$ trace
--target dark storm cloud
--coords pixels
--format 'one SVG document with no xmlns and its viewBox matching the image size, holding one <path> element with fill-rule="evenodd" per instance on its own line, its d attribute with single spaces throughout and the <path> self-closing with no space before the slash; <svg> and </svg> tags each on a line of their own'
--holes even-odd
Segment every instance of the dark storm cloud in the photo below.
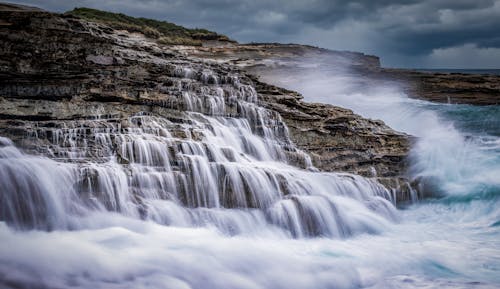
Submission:
<svg viewBox="0 0 500 289">
<path fill-rule="evenodd" d="M 57 1 L 53 0 L 27 0 L 14 2 L 35 5 L 52 11 L 63 11 L 82 6 L 102 9 L 134 15 L 166 20 L 190 27 L 202 27 L 224 33 L 241 42 L 262 41 L 307 43 L 334 49 L 357 50 L 382 56 L 384 63 L 394 66 L 452 66 L 454 61 L 447 56 L 454 55 L 460 58 L 460 65 L 470 66 L 500 66 L 500 0 L 392 0 L 370 1 L 320 0 L 301 1 L 297 0 L 244 0 L 240 1 L 222 0 L 76 0 Z"/>
<path fill-rule="evenodd" d="M 393 49 L 406 51 L 409 53 L 428 53 L 436 48 L 449 47 L 466 43 L 475 43 L 481 47 L 500 47 L 500 42 L 498 42 L 500 22 L 500 8 L 498 1 L 495 8 L 495 1 L 480 1 L 474 6 L 469 3 L 441 1 L 433 1 L 426 5 L 419 5 L 420 7 L 411 7 L 414 9 L 403 9 L 395 10 L 401 13 L 399 17 L 403 18 L 395 21 L 395 26 L 381 26 L 381 34 L 388 35 L 388 40 L 392 40 L 391 46 Z M 384 21 L 379 21 L 383 25 Z"/>
</svg>

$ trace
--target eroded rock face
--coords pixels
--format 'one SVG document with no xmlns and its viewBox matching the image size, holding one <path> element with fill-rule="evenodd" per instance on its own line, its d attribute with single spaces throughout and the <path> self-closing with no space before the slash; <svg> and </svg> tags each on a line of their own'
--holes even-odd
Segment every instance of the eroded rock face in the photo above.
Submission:
<svg viewBox="0 0 500 289">
<path fill-rule="evenodd" d="M 185 48 L 163 46 L 138 34 L 116 31 L 104 26 L 71 17 L 36 11 L 0 11 L 4 23 L 0 27 L 0 134 L 10 138 L 29 153 L 44 155 L 63 162 L 105 162 L 116 156 L 118 162 L 127 167 L 137 152 L 122 151 L 123 147 L 140 140 L 133 134 L 151 134 L 152 139 L 164 137 L 173 138 L 169 154 L 173 160 L 172 175 L 190 174 L 184 170 L 194 169 L 182 156 L 193 142 L 199 142 L 207 160 L 212 162 L 217 158 L 203 140 L 217 134 L 216 121 L 233 127 L 247 140 L 242 152 L 229 150 L 223 147 L 216 149 L 226 161 L 236 160 L 241 153 L 264 159 L 277 159 L 294 166 L 310 169 L 312 165 L 324 171 L 350 172 L 382 179 L 383 184 L 398 192 L 398 201 L 410 198 L 409 189 L 404 181 L 406 166 L 405 159 L 410 147 L 408 136 L 394 131 L 382 123 L 362 118 L 351 111 L 329 105 L 304 103 L 297 93 L 263 83 L 241 71 L 243 59 L 228 61 L 215 57 L 206 57 L 209 48 Z M 228 199 L 228 206 L 260 207 L 259 201 L 247 199 L 254 187 L 244 180 L 240 189 L 232 188 L 227 193 L 240 190 L 248 197 Z M 378 69 L 378 58 L 364 59 L 361 54 L 348 55 L 359 58 L 359 64 Z M 190 206 L 215 206 L 212 200 L 189 200 L 185 194 L 183 202 Z M 287 191 L 287 185 L 293 185 L 287 177 L 274 177 L 281 192 Z M 264 147 L 253 147 L 249 144 L 254 136 L 265 138 Z M 230 46 L 237 53 L 248 54 L 247 48 Z M 222 175 L 218 178 L 225 180 L 226 169 L 222 167 L 217 170 Z M 218 191 L 218 185 L 202 189 Z M 187 185 L 178 191 L 194 190 Z M 237 186 L 235 180 L 223 186 Z M 278 46 L 270 46 L 281 53 L 283 49 Z M 295 49 L 283 48 L 290 54 Z M 266 156 L 259 155 L 259 150 L 264 150 Z M 191 154 L 197 149 L 189 148 Z"/>
<path fill-rule="evenodd" d="M 288 126 L 294 143 L 312 154 L 315 165 L 320 168 L 327 171 L 346 171 L 367 176 L 377 176 L 391 177 L 404 175 L 405 170 L 404 162 L 410 146 L 410 136 L 395 131 L 388 127 L 382 121 L 366 119 L 354 114 L 351 110 L 325 104 L 303 102 L 299 96 L 292 94 L 281 89 L 257 82 L 257 90 L 266 101 L 265 106 L 279 112 Z"/>
<path fill-rule="evenodd" d="M 299 94 L 260 82 L 255 80 L 257 90 L 266 101 L 265 106 L 279 112 L 289 129 L 291 138 L 298 147 L 309 153 L 315 166 L 325 171 L 342 171 L 349 172 L 379 179 L 387 187 L 396 188 L 405 200 L 410 200 L 412 192 L 406 176 L 407 158 L 411 145 L 412 137 L 403 133 L 397 132 L 385 125 L 382 121 L 367 119 L 355 114 L 350 110 L 326 104 L 304 102 Z"/>
<path fill-rule="evenodd" d="M 394 86 L 400 87 L 409 97 L 428 100 L 433 102 L 484 105 L 496 105 L 500 103 L 500 76 L 489 74 L 473 74 L 429 72 L 406 69 L 398 69 L 382 68 L 378 57 L 355 52 L 335 51 L 305 45 L 291 44 L 234 44 L 227 46 L 197 48 L 187 47 L 180 49 L 186 53 L 200 57 L 214 59 L 231 63 L 255 75 L 259 75 L 274 70 L 286 69 L 290 71 L 291 66 L 295 66 L 295 72 L 305 69 L 304 64 L 313 63 L 327 66 L 331 69 L 338 69 L 343 73 L 347 72 L 356 76 L 360 84 L 367 86 L 383 82 L 387 82 Z"/>
<path fill-rule="evenodd" d="M 283 64 L 282 62 L 299 60 L 304 63 L 320 61 L 326 65 L 345 68 L 347 66 L 353 69 L 359 69 L 365 71 L 373 71 L 375 72 L 380 70 L 380 60 L 377 56 L 362 54 L 364 53 L 345 51 L 334 51 L 307 45 L 293 44 L 265 43 L 255 43 L 251 44 L 235 44 L 223 46 L 215 46 L 206 45 L 203 47 L 180 47 L 175 49 L 190 55 L 202 58 L 212 59 L 231 63 L 246 70 L 249 68 L 263 67 L 271 65 L 275 67 Z"/>
<path fill-rule="evenodd" d="M 299 93 L 265 83 L 267 81 L 272 82 L 273 75 L 292 75 L 311 72 L 311 65 L 337 71 L 341 74 L 350 73 L 357 76 L 361 85 L 368 87 L 376 79 L 367 77 L 367 75 L 379 75 L 381 70 L 378 57 L 358 53 L 334 51 L 308 46 L 292 44 L 243 44 L 234 46 L 193 48 L 187 47 L 177 48 L 180 52 L 201 58 L 214 60 L 220 63 L 230 63 L 244 70 L 253 81 L 262 101 L 263 106 L 279 112 L 289 129 L 292 141 L 300 148 L 310 154 L 314 165 L 324 171 L 342 171 L 354 173 L 369 177 L 376 177 L 389 187 L 404 190 L 409 199 L 410 189 L 406 177 L 407 157 L 412 141 L 412 137 L 403 133 L 397 132 L 385 125 L 382 121 L 367 119 L 355 114 L 351 110 L 327 104 L 305 102 Z"/>
<path fill-rule="evenodd" d="M 500 76 L 496 75 L 465 74 L 455 73 L 435 73 L 396 69 L 383 69 L 378 76 L 376 73 L 373 77 L 380 79 L 387 79 L 401 83 L 406 93 L 411 97 L 423 99 L 435 102 L 480 105 L 496 105 L 500 104 Z"/>
</svg>

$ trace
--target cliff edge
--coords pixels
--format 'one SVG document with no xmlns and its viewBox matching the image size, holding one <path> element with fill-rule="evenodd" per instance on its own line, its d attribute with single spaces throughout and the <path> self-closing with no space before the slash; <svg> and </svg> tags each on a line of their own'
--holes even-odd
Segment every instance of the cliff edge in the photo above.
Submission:
<svg viewBox="0 0 500 289">
<path fill-rule="evenodd" d="M 256 76 L 234 61 L 218 61 L 216 52 L 208 58 L 202 56 L 213 43 L 209 40 L 201 46 L 177 46 L 162 43 L 141 33 L 114 29 L 107 25 L 90 21 L 71 15 L 58 14 L 29 9 L 10 9 L 4 7 L 0 12 L 3 21 L 0 27 L 0 133 L 12 139 L 27 151 L 63 160 L 71 151 L 55 151 L 56 128 L 82 128 L 70 136 L 76 144 L 91 135 L 92 127 L 119 123 L 122 129 L 133 125 L 127 120 L 132 115 L 144 113 L 164 118 L 169 121 L 168 128 L 175 137 L 200 139 L 204 137 L 185 113 L 191 111 L 209 115 L 254 118 L 223 91 L 237 89 L 241 97 L 250 99 L 254 89 L 256 93 L 256 105 L 266 109 L 267 118 L 253 129 L 261 132 L 264 123 L 278 132 L 288 129 L 292 145 L 287 145 L 286 135 L 276 140 L 285 150 L 288 163 L 307 169 L 307 161 L 301 150 L 311 154 L 313 166 L 325 171 L 350 172 L 376 178 L 397 193 L 398 201 L 409 200 L 411 190 L 405 177 L 410 141 L 409 136 L 395 131 L 379 121 L 366 119 L 348 110 L 330 105 L 306 103 L 299 94 L 259 81 Z M 267 53 L 271 50 L 295 54 L 298 47 L 275 45 L 252 45 L 240 46 L 230 43 L 229 48 L 252 57 L 255 50 Z M 82 158 L 105 159 L 111 154 L 95 139 L 84 144 L 92 148 L 82 153 Z M 344 52 L 338 59 L 348 56 L 359 59 L 359 65 L 377 69 L 378 61 L 376 57 L 365 57 L 361 54 Z M 222 100 L 226 105 L 215 103 Z M 332 53 L 325 50 L 320 53 Z"/>
</svg>

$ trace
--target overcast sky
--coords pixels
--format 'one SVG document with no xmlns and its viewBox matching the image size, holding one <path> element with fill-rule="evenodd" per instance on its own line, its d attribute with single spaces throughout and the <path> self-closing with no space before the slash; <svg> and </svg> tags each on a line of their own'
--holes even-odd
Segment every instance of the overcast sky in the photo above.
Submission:
<svg viewBox="0 0 500 289">
<path fill-rule="evenodd" d="M 500 68 L 500 0 L 372 0 L 358 1 L 336 0 L 245 0 L 239 1 L 223 0 L 21 0 L 7 0 L 7 2 L 21 3 L 59 12 L 70 10 L 76 7 L 89 7 L 173 22 L 188 27 L 206 28 L 226 35 L 240 42 L 273 42 L 309 44 L 332 49 L 357 51 L 380 56 L 384 66 L 391 67 L 460 68 Z"/>
</svg>

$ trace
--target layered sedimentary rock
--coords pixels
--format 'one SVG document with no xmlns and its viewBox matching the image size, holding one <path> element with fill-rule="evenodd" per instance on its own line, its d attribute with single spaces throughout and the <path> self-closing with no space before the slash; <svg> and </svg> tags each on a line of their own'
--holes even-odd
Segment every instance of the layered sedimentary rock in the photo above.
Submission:
<svg viewBox="0 0 500 289">
<path fill-rule="evenodd" d="M 384 82 L 388 82 L 401 88 L 409 97 L 444 103 L 454 103 L 480 105 L 495 105 L 500 103 L 500 76 L 492 74 L 477 74 L 430 72 L 402 69 L 381 68 L 379 57 L 355 52 L 341 51 L 334 51 L 305 45 L 289 44 L 245 44 L 243 45 L 231 45 L 223 47 L 183 48 L 188 54 L 231 62 L 255 75 L 265 74 L 274 71 L 286 69 L 295 73 L 308 67 L 303 66 L 311 61 L 333 69 L 338 69 L 342 74 L 347 72 L 356 76 L 360 84 L 368 86 Z"/>
<path fill-rule="evenodd" d="M 350 110 L 327 104 L 303 102 L 301 95 L 257 81 L 256 89 L 266 101 L 265 106 L 279 112 L 289 129 L 292 139 L 296 145 L 310 153 L 316 166 L 327 171 L 345 171 L 371 177 L 379 176 L 384 177 L 393 177 L 404 176 L 406 167 L 405 161 L 410 145 L 411 138 L 407 135 L 395 131 L 385 125 L 382 121 L 363 118 L 355 114 Z"/>
<path fill-rule="evenodd" d="M 500 104 L 500 75 L 476 74 L 446 73 L 425 72 L 397 69 L 382 69 L 379 75 L 374 75 L 376 79 L 389 80 L 395 81 L 402 84 L 402 87 L 409 96 L 436 102 L 481 105 L 496 105 Z"/>
<path fill-rule="evenodd" d="M 390 217 L 392 213 L 387 201 L 398 202 L 414 197 L 408 186 L 399 181 L 405 170 L 404 158 L 409 150 L 408 136 L 395 132 L 380 122 L 364 119 L 348 110 L 326 105 L 303 103 L 299 94 L 263 83 L 242 71 L 232 63 L 222 63 L 187 55 L 184 50 L 159 44 L 143 35 L 114 30 L 106 26 L 48 12 L 17 9 L 3 9 L 0 14 L 3 21 L 0 30 L 0 128 L 3 170 L 1 180 L 9 180 L 7 193 L 2 194 L 2 219 L 19 225 L 46 228 L 77 226 L 73 218 L 85 215 L 88 210 L 110 210 L 167 224 L 198 225 L 209 222 L 231 233 L 245 231 L 247 222 L 277 225 L 295 236 L 325 235 L 338 236 L 349 235 L 364 224 L 345 225 L 343 219 L 349 218 L 349 202 L 339 201 L 347 197 L 361 202 L 366 209 Z M 61 181 L 61 188 L 54 191 L 38 176 L 44 174 L 44 167 L 54 172 Z M 391 191 L 373 180 L 349 174 L 322 173 L 318 171 L 354 172 L 367 176 L 377 176 Z M 21 148 L 24 154 L 14 149 L 14 145 Z"/>
<path fill-rule="evenodd" d="M 393 130 L 385 125 L 382 121 L 363 118 L 348 109 L 326 104 L 305 102 L 299 93 L 268 84 L 274 81 L 275 76 L 293 79 L 295 75 L 309 74 L 313 71 L 320 71 L 324 68 L 342 74 L 354 74 L 361 84 L 368 86 L 375 80 L 366 78 L 367 74 L 377 74 L 381 71 L 379 57 L 353 52 L 339 52 L 310 46 L 291 44 L 243 44 L 221 47 L 181 47 L 176 49 L 183 53 L 206 59 L 212 59 L 220 62 L 233 64 L 248 73 L 263 101 L 263 105 L 279 112 L 289 129 L 291 138 L 297 146 L 311 154 L 314 165 L 326 171 L 345 171 L 371 177 L 392 178 L 391 182 L 405 175 L 406 159 L 410 145 L 411 137 Z"/>
<path fill-rule="evenodd" d="M 341 51 L 335 51 L 307 45 L 293 44 L 267 43 L 252 43 L 248 44 L 232 44 L 221 46 L 216 46 L 206 45 L 203 47 L 178 47 L 175 49 L 186 54 L 202 58 L 212 59 L 231 63 L 250 72 L 256 72 L 250 68 L 271 66 L 275 68 L 282 66 L 289 66 L 288 61 L 295 62 L 307 63 L 320 61 L 333 67 L 342 68 L 348 67 L 362 71 L 380 71 L 380 59 L 376 56 L 363 54 L 359 52 Z"/>
</svg>

